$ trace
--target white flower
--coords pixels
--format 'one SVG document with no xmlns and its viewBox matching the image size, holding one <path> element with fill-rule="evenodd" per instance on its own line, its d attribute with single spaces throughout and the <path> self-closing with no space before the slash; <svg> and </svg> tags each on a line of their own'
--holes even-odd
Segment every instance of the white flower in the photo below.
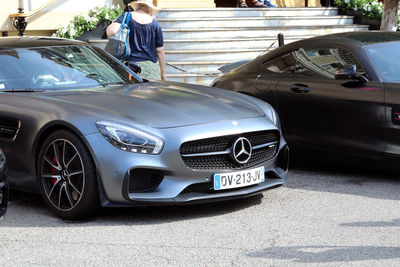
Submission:
<svg viewBox="0 0 400 267">
<path fill-rule="evenodd" d="M 98 22 L 98 19 L 95 17 L 90 17 L 90 20 L 88 21 L 96 23 Z"/>
<path fill-rule="evenodd" d="M 76 32 L 74 28 L 71 28 L 70 31 L 70 36 L 73 37 L 75 36 Z"/>
<path fill-rule="evenodd" d="M 344 1 L 347 5 L 350 1 L 351 0 L 344 0 Z"/>
<path fill-rule="evenodd" d="M 67 27 L 63 27 L 61 30 L 61 32 L 63 35 L 67 33 L 68 29 Z"/>
</svg>

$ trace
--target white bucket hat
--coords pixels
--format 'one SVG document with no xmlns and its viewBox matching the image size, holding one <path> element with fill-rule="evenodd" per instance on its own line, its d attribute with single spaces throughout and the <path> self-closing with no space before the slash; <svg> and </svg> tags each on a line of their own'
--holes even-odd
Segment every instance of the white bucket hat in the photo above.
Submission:
<svg viewBox="0 0 400 267">
<path fill-rule="evenodd" d="M 150 15 L 154 15 L 156 13 L 160 11 L 160 8 L 154 5 L 152 0 L 139 0 L 137 1 L 131 2 L 130 4 L 133 9 L 136 10 L 137 5 L 139 5 L 139 4 L 147 6 L 149 9 Z"/>
</svg>

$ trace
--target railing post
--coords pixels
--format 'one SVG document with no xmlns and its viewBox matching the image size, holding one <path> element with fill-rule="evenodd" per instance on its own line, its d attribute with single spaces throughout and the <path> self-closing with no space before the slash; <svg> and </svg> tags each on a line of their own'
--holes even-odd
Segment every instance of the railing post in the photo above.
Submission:
<svg viewBox="0 0 400 267">
<path fill-rule="evenodd" d="M 22 17 L 18 17 L 14 18 L 13 23 L 14 27 L 19 31 L 18 35 L 20 36 L 24 36 L 25 34 L 25 30 L 27 26 L 28 22 L 27 22 L 26 18 L 21 16 Z M 24 8 L 22 4 L 18 9 L 18 14 L 23 14 L 24 12 Z"/>
<path fill-rule="evenodd" d="M 19 4 L 18 13 L 14 14 L 10 14 L 9 17 L 13 19 L 13 24 L 15 28 L 19 31 L 19 36 L 21 36 L 25 35 L 25 30 L 27 26 L 28 23 L 27 18 L 32 16 L 45 9 L 49 7 L 53 4 L 60 0 L 52 0 L 36 9 L 36 10 L 25 13 L 24 10 L 24 0 L 19 0 Z"/>
</svg>

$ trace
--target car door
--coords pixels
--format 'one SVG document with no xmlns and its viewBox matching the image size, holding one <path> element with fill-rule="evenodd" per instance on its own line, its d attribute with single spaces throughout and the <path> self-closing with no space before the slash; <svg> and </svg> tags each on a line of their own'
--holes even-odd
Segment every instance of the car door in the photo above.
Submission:
<svg viewBox="0 0 400 267">
<path fill-rule="evenodd" d="M 290 143 L 294 143 L 350 153 L 364 153 L 370 151 L 383 151 L 385 144 L 384 118 L 385 118 L 383 85 L 379 82 L 367 81 L 363 82 L 354 78 L 337 79 L 334 73 L 346 66 L 356 65 L 358 77 L 368 77 L 363 67 L 350 50 L 335 46 L 315 46 L 298 49 L 296 56 L 296 66 L 295 73 L 282 77 L 276 87 L 276 96 L 279 113 L 285 133 Z"/>
<path fill-rule="evenodd" d="M 294 74 L 296 61 L 296 51 L 289 51 L 271 59 L 265 61 L 260 68 L 254 84 L 255 90 L 255 96 L 267 102 L 277 109 L 276 96 L 275 98 L 274 89 L 278 83 L 284 76 Z"/>
</svg>

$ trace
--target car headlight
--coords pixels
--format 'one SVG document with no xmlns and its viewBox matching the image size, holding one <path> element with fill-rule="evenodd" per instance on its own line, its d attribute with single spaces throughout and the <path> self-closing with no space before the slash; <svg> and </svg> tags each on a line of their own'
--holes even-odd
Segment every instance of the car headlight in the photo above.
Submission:
<svg viewBox="0 0 400 267">
<path fill-rule="evenodd" d="M 104 121 L 97 121 L 96 125 L 99 131 L 105 138 L 109 142 L 116 147 L 122 150 L 136 153 L 147 154 L 158 154 L 162 151 L 164 144 L 164 140 L 158 137 L 142 131 L 132 127 L 112 122 Z"/>
</svg>

